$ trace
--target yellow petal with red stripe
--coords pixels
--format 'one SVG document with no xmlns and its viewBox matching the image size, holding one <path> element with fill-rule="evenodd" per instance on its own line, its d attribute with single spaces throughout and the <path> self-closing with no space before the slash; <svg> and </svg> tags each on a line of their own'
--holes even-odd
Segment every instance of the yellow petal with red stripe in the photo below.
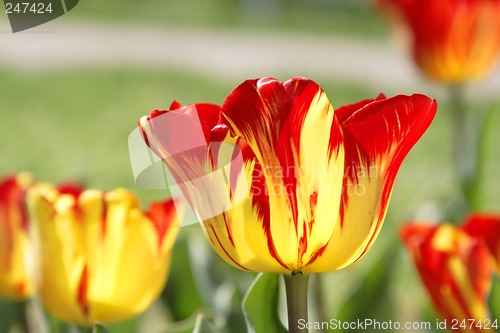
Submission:
<svg viewBox="0 0 500 333">
<path fill-rule="evenodd" d="M 0 298 L 4 298 L 14 300 L 19 300 L 26 299 L 32 296 L 34 292 L 34 285 L 32 275 L 30 271 L 29 262 L 31 258 L 31 246 L 28 237 L 28 231 L 29 227 L 25 211 L 24 198 L 27 188 L 34 183 L 34 179 L 30 174 L 24 173 L 4 177 L 0 182 Z"/>
<path fill-rule="evenodd" d="M 222 114 L 232 134 L 244 141 L 252 152 L 246 155 L 246 172 L 251 183 L 251 199 L 242 206 L 227 211 L 225 228 L 213 228 L 211 240 L 224 239 L 231 233 L 235 245 L 222 243 L 218 252 L 226 253 L 246 269 L 277 272 L 301 270 L 309 261 L 313 254 L 327 242 L 334 226 L 331 222 L 331 212 L 337 210 L 340 200 L 344 155 L 340 130 L 332 107 L 325 94 L 318 85 L 308 79 L 296 78 L 283 83 L 273 79 L 247 80 L 230 93 L 221 107 Z M 258 245 L 252 239 L 256 234 Z M 239 222 L 235 217 L 244 218 Z"/>
<path fill-rule="evenodd" d="M 373 244 L 383 224 L 396 175 L 404 158 L 429 126 L 436 112 L 436 102 L 422 95 L 402 96 L 402 95 L 387 99 L 382 95 L 376 100 L 369 100 L 341 108 L 336 111 L 344 137 L 345 156 L 344 181 L 342 200 L 339 213 L 334 219 L 335 229 L 327 245 L 318 251 L 313 262 L 305 268 L 305 272 L 318 272 L 339 269 L 349 265 L 363 256 Z"/>
<path fill-rule="evenodd" d="M 168 202 L 158 208 L 153 206 L 146 215 L 140 210 L 137 198 L 130 192 L 124 189 L 117 189 L 106 193 L 95 190 L 88 190 L 76 195 L 60 193 L 55 188 L 33 189 L 29 194 L 28 199 L 38 253 L 40 275 L 38 283 L 42 302 L 47 309 L 58 318 L 82 325 L 90 325 L 96 321 L 108 323 L 126 319 L 136 315 L 145 310 L 162 291 L 167 276 L 170 259 L 170 251 L 179 226 L 173 203 Z M 157 217 L 169 219 L 169 221 L 155 221 Z M 157 209 L 165 209 L 165 213 L 156 213 Z"/>
</svg>

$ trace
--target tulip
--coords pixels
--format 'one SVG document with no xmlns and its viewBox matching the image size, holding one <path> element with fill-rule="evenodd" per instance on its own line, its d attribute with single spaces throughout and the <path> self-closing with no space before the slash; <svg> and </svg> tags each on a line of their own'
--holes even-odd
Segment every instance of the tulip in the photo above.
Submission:
<svg viewBox="0 0 500 333">
<path fill-rule="evenodd" d="M 34 181 L 32 176 L 26 173 L 21 173 L 15 176 L 6 176 L 0 182 L 0 298 L 4 298 L 12 300 L 22 300 L 30 298 L 34 292 L 34 284 L 31 277 L 28 262 L 30 258 L 28 232 L 29 227 L 27 222 L 24 199 L 27 188 L 32 185 Z"/>
<path fill-rule="evenodd" d="M 139 122 L 139 127 L 144 140 L 155 153 L 164 160 L 169 167 L 173 177 L 170 181 L 170 189 L 174 193 L 178 186 L 191 206 L 196 207 L 199 220 L 222 213 L 213 211 L 221 206 L 230 204 L 219 199 L 216 204 L 217 196 L 211 196 L 210 200 L 204 195 L 218 190 L 218 195 L 224 198 L 222 192 L 226 192 L 225 184 L 220 182 L 223 176 L 221 171 L 213 173 L 214 169 L 211 151 L 218 152 L 221 158 L 228 152 L 227 146 L 221 147 L 221 142 L 227 134 L 227 127 L 217 126 L 220 115 L 220 106 L 211 104 L 196 104 L 183 107 L 177 102 L 173 102 L 169 111 L 154 110 L 150 116 L 142 117 Z M 231 155 L 236 146 L 229 145 Z M 211 141 L 218 141 L 211 146 L 206 145 Z M 206 201 L 210 201 L 214 207 L 205 204 Z M 223 160 L 217 159 L 219 164 L 225 164 Z M 231 165 L 230 155 L 226 162 Z"/>
<path fill-rule="evenodd" d="M 467 233 L 471 236 L 484 241 L 490 252 L 495 259 L 497 272 L 500 274 L 500 216 L 493 214 L 473 214 L 466 219 L 462 228 Z"/>
<path fill-rule="evenodd" d="M 389 12 L 393 18 L 407 26 L 412 39 L 413 48 L 412 52 L 414 60 L 423 72 L 431 78 L 451 84 L 461 83 L 481 78 L 490 71 L 498 60 L 500 48 L 500 0 L 377 0 L 378 4 Z"/>
<path fill-rule="evenodd" d="M 464 231 L 449 224 L 436 225 L 408 224 L 403 227 L 401 235 L 412 257 L 436 309 L 446 321 L 449 329 L 460 332 L 482 332 L 478 324 L 487 324 L 489 316 L 487 299 L 492 283 L 491 276 L 494 269 L 494 262 L 486 246 L 483 241 L 470 236 Z"/>
<path fill-rule="evenodd" d="M 334 110 L 323 90 L 313 81 L 303 78 L 295 78 L 282 83 L 270 77 L 244 82 L 228 95 L 221 107 L 213 105 L 197 104 L 181 107 L 177 103 L 169 110 L 155 111 L 149 116 L 141 118 L 139 124 L 146 143 L 164 161 L 202 221 L 203 230 L 217 253 L 227 262 L 237 268 L 250 271 L 292 274 L 329 271 L 346 267 L 363 256 L 375 241 L 383 222 L 397 172 L 405 156 L 431 123 L 436 110 L 436 102 L 422 95 L 387 97 L 381 96 Z M 220 149 L 222 143 L 235 143 L 233 149 L 224 150 Z M 221 170 L 226 174 L 224 178 L 209 176 Z M 235 156 L 242 156 L 242 164 Z"/>
<path fill-rule="evenodd" d="M 27 201 L 37 256 L 37 282 L 40 299 L 48 311 L 61 320 L 84 326 L 89 326 L 96 322 L 109 323 L 127 319 L 141 313 L 153 302 L 163 289 L 168 273 L 172 249 L 178 230 L 178 221 L 173 201 L 152 203 L 146 212 L 142 212 L 137 198 L 133 193 L 125 189 L 117 189 L 107 192 L 64 187 L 58 189 L 48 186 L 40 186 L 32 189 L 28 194 Z"/>
</svg>

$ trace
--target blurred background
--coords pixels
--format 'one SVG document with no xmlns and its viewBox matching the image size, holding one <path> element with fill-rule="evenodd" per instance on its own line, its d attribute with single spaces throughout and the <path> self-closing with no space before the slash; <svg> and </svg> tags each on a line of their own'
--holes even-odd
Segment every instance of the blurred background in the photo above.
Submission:
<svg viewBox="0 0 500 333">
<path fill-rule="evenodd" d="M 459 191 L 453 166 L 450 119 L 453 115 L 444 87 L 429 82 L 419 74 L 401 40 L 394 37 L 371 1 L 314 0 L 81 0 L 77 7 L 62 17 L 32 29 L 12 34 L 5 11 L 0 11 L 0 174 L 29 170 L 40 180 L 54 182 L 73 180 L 101 189 L 127 187 L 137 192 L 145 207 L 151 200 L 165 198 L 166 192 L 142 189 L 135 185 L 128 156 L 127 138 L 141 116 L 155 109 L 167 108 L 174 99 L 184 104 L 199 102 L 221 103 L 227 94 L 245 79 L 270 76 L 283 80 L 296 76 L 307 76 L 321 84 L 335 107 L 374 97 L 381 91 L 388 96 L 421 92 L 438 100 L 439 108 L 435 121 L 410 153 L 399 173 L 384 227 L 372 250 L 361 260 L 347 269 L 323 274 L 311 282 L 317 292 L 311 310 L 326 319 L 352 320 L 371 318 L 381 321 L 435 321 L 436 315 L 410 259 L 399 241 L 398 227 L 409 220 L 445 221 L 454 218 L 451 204 Z M 205 240 L 199 225 L 182 228 L 175 247 L 170 277 L 162 296 L 148 312 L 136 319 L 111 327 L 111 332 L 191 332 L 196 312 L 202 312 L 225 332 L 243 332 L 245 328 L 240 302 L 255 274 L 240 272 L 220 260 Z M 500 138 L 500 113 L 496 111 L 485 128 L 480 185 L 481 211 L 499 211 L 500 188 L 498 143 Z M 467 88 L 467 99 L 474 109 L 499 108 L 500 73 L 498 69 L 485 80 Z M 0 301 L 0 333 L 7 333 L 15 312 L 14 304 Z"/>
</svg>

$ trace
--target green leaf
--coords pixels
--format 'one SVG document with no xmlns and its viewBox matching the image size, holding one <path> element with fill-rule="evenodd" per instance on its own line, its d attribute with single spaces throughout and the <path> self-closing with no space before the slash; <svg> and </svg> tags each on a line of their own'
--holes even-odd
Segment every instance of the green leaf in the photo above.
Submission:
<svg viewBox="0 0 500 333">
<path fill-rule="evenodd" d="M 0 299 L 0 332 L 9 332 L 12 327 L 16 326 L 16 324 L 23 326 L 24 325 L 23 321 L 25 321 L 25 317 L 24 312 L 25 314 L 24 302 L 12 302 L 4 301 Z"/>
<path fill-rule="evenodd" d="M 218 333 L 218 332 L 212 325 L 202 314 L 198 314 L 193 332 L 194 333 Z"/>
<path fill-rule="evenodd" d="M 188 237 L 189 257 L 193 278 L 201 299 L 202 299 L 205 306 L 217 310 L 217 314 L 225 318 L 224 329 L 225 332 L 246 332 L 246 321 L 241 309 L 241 305 L 245 291 L 254 278 L 254 274 L 238 270 L 231 266 L 221 259 L 219 255 L 211 248 L 198 225 L 196 230 L 191 230 Z"/>
<path fill-rule="evenodd" d="M 468 197 L 471 204 L 471 210 L 475 211 L 484 209 L 481 194 L 482 186 L 484 181 L 490 181 L 484 176 L 485 166 L 489 161 L 490 157 L 487 150 L 487 144 L 489 140 L 491 140 L 493 135 L 497 133 L 497 127 L 495 127 L 494 120 L 495 113 L 500 110 L 497 105 L 484 110 L 473 110 L 477 112 L 470 113 L 467 122 L 470 128 L 470 139 L 471 161 L 473 168 L 468 184 L 466 181 L 466 188 Z"/>
<path fill-rule="evenodd" d="M 195 327 L 197 319 L 200 314 L 201 313 L 193 313 L 191 316 L 181 321 L 175 322 L 173 322 L 168 325 L 168 329 L 162 331 L 162 333 L 192 333 Z"/>
<path fill-rule="evenodd" d="M 275 274 L 259 274 L 250 287 L 245 296 L 242 305 L 246 320 L 248 332 L 253 333 L 286 333 L 287 331 L 280 322 L 278 315 L 278 295 L 279 275 Z"/>
<path fill-rule="evenodd" d="M 397 243 L 393 243 L 386 249 L 384 254 L 373 265 L 367 273 L 361 280 L 350 296 L 347 302 L 343 304 L 339 311 L 335 316 L 331 316 L 343 322 L 356 322 L 358 319 L 362 321 L 366 319 L 375 318 L 379 321 L 387 321 L 393 318 L 391 300 L 389 295 L 390 291 L 390 286 L 393 275 L 397 251 L 396 249 Z M 350 329 L 343 332 L 363 332 L 363 330 L 354 329 Z M 335 330 L 327 330 L 327 332 L 338 332 Z"/>
<path fill-rule="evenodd" d="M 190 259 L 186 239 L 186 233 L 190 227 L 182 228 L 178 238 L 174 246 L 169 279 L 162 296 L 163 300 L 168 304 L 172 315 L 175 321 L 180 321 L 190 317 L 194 313 L 204 306 L 199 294 L 198 289 L 193 278 L 193 273 L 189 264 Z"/>
<path fill-rule="evenodd" d="M 500 276 L 497 275 L 493 276 L 492 287 L 489 298 L 489 303 L 488 301 L 490 312 L 490 319 L 494 321 L 496 318 L 497 320 L 498 325 L 500 325 Z M 496 331 L 496 332 L 500 332 L 500 328 L 499 327 Z"/>
<path fill-rule="evenodd" d="M 107 326 L 107 331 L 110 333 L 135 333 L 137 332 L 138 324 L 141 318 L 140 316 L 127 320 L 118 322 Z"/>
<path fill-rule="evenodd" d="M 107 333 L 109 332 L 107 328 L 103 325 L 98 323 L 95 323 L 93 329 L 92 333 Z"/>
<path fill-rule="evenodd" d="M 500 137 L 500 133 L 498 129 L 500 125 L 500 103 L 497 103 L 496 105 L 487 109 L 483 125 L 478 134 L 477 151 L 476 190 L 475 197 L 477 204 L 477 211 L 482 211 L 495 210 L 498 206 L 498 202 L 499 184 L 497 180 L 498 168 L 500 161 L 500 156 L 498 153 L 498 144 Z"/>
</svg>

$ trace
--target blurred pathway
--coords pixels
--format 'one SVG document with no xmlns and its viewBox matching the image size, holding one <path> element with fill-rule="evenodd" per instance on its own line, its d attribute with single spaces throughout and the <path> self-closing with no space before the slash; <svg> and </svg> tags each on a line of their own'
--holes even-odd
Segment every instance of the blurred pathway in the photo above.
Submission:
<svg viewBox="0 0 500 333">
<path fill-rule="evenodd" d="M 246 78 L 272 76 L 282 79 L 298 75 L 311 77 L 316 80 L 345 80 L 373 85 L 380 91 L 410 93 L 416 91 L 428 92 L 437 88 L 420 77 L 403 50 L 392 42 L 343 39 L 338 37 L 299 35 L 260 31 L 248 32 L 194 28 L 165 27 L 136 25 L 71 22 L 60 19 L 24 32 L 12 34 L 6 20 L 0 21 L 0 67 L 29 70 L 47 70 L 58 68 L 89 66 L 136 65 L 187 70 L 200 73 L 217 79 L 230 80 L 237 84 Z M 500 95 L 500 68 L 484 83 L 474 88 L 473 94 Z"/>
</svg>

